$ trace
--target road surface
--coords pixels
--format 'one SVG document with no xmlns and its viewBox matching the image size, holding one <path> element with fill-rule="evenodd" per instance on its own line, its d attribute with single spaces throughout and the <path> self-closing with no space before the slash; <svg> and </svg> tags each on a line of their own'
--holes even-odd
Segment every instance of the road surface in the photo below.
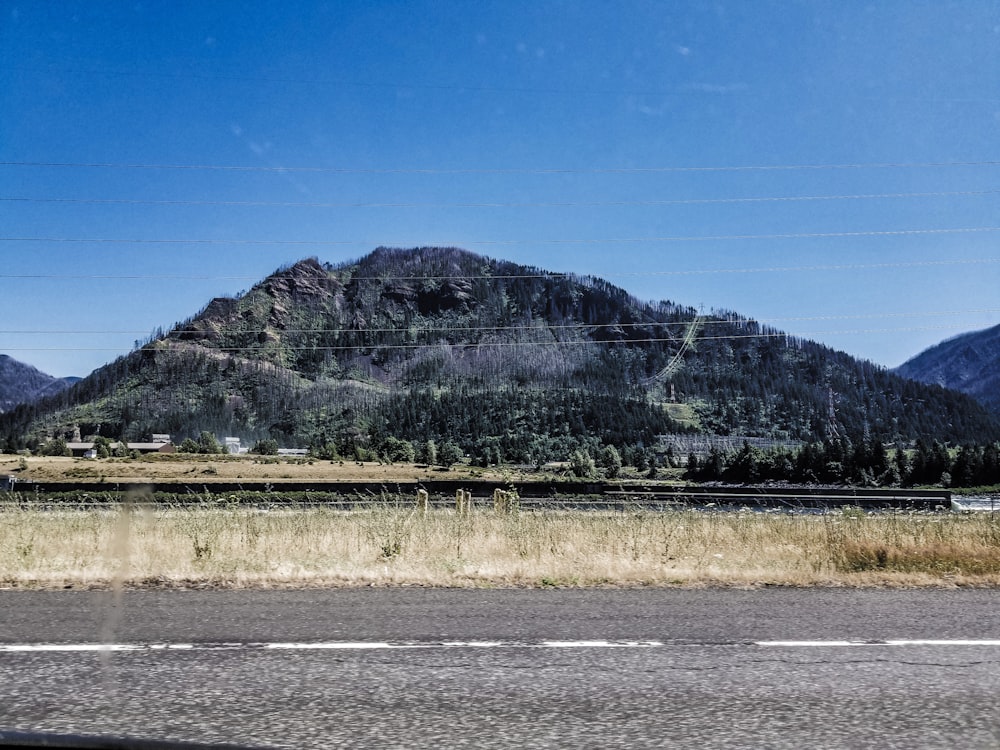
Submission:
<svg viewBox="0 0 1000 750">
<path fill-rule="evenodd" d="M 0 592 L 0 728 L 92 734 L 99 733 L 283 747 L 450 747 L 953 748 L 1000 747 L 1000 594 L 987 590 L 892 591 L 815 589 L 707 590 L 451 590 L 403 588 L 280 592 L 220 591 L 144 591 L 115 596 L 94 592 Z"/>
</svg>

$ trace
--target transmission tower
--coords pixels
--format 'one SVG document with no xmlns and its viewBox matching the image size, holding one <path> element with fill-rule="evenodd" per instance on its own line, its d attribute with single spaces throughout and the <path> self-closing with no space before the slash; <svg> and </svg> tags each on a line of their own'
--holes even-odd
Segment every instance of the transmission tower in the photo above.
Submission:
<svg viewBox="0 0 1000 750">
<path fill-rule="evenodd" d="M 828 386 L 828 415 L 827 430 L 829 439 L 840 438 L 840 434 L 837 427 L 835 401 L 835 394 L 832 386 Z"/>
</svg>

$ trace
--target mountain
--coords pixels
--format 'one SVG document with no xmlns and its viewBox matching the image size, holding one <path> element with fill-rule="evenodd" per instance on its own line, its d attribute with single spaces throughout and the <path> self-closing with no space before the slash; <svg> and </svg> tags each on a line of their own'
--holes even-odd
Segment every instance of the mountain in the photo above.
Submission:
<svg viewBox="0 0 1000 750">
<path fill-rule="evenodd" d="M 894 370 L 900 375 L 925 383 L 931 383 L 963 392 L 975 398 L 996 414 L 1000 415 L 1000 325 L 988 329 L 962 334 L 944 341 L 920 353 Z"/>
<path fill-rule="evenodd" d="M 31 402 L 60 392 L 79 380 L 79 378 L 57 378 L 43 373 L 34 367 L 14 359 L 6 355 L 0 354 L 0 414 L 19 404 Z"/>
<path fill-rule="evenodd" d="M 544 271 L 451 248 L 379 249 L 358 260 L 334 266 L 307 259 L 275 272 L 239 297 L 213 299 L 202 311 L 60 394 L 0 416 L 0 446 L 15 448 L 74 431 L 136 441 L 154 433 L 171 433 L 176 440 L 205 431 L 252 440 L 270 438 L 284 445 L 323 446 L 328 453 L 355 454 L 395 439 L 452 443 L 476 457 L 523 461 L 565 457 L 576 448 L 610 445 L 633 452 L 647 450 L 664 434 L 703 433 L 794 440 L 832 439 L 906 441 L 922 438 L 953 441 L 990 440 L 1000 436 L 998 422 L 970 397 L 937 386 L 920 384 L 814 342 L 797 339 L 728 311 L 705 313 L 670 302 L 643 302 L 601 279 Z"/>
</svg>

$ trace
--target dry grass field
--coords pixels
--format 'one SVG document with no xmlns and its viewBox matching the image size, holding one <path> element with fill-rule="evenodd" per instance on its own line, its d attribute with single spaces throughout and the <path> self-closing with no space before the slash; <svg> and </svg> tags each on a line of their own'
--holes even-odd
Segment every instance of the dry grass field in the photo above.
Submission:
<svg viewBox="0 0 1000 750">
<path fill-rule="evenodd" d="M 325 481 L 405 482 L 433 479 L 455 479 L 474 478 L 505 481 L 538 478 L 538 473 L 491 469 L 457 465 L 448 470 L 419 464 L 381 464 L 372 462 L 330 461 L 292 457 L 240 456 L 207 456 L 187 454 L 151 454 L 132 459 L 94 459 L 0 455 L 0 476 L 15 475 L 18 479 L 42 482 L 100 481 L 134 483 L 154 483 L 158 481 L 190 481 L 196 478 L 200 485 L 238 480 Z"/>
<path fill-rule="evenodd" d="M 411 503 L 377 503 L 350 511 L 319 507 L 266 510 L 209 500 L 196 507 L 123 507 L 113 510 L 46 510 L 19 503 L 10 494 L 0 501 L 0 587 L 41 588 L 132 586 L 199 587 L 295 587 L 393 585 L 472 587 L 515 586 L 666 586 L 673 585 L 910 586 L 997 585 L 1000 581 L 1000 521 L 991 514 L 866 514 L 855 508 L 819 516 L 750 512 L 712 513 L 693 511 L 652 512 L 540 511 L 506 514 L 480 507 L 465 515 L 441 508 L 419 513 Z"/>
<path fill-rule="evenodd" d="M 350 510 L 327 507 L 287 507 L 269 510 L 231 503 L 225 496 L 206 495 L 191 505 L 50 510 L 24 502 L 17 494 L 0 494 L 0 587 L 35 588 L 138 586 L 298 587 L 384 585 L 468 586 L 659 586 L 672 585 L 915 586 L 1000 585 L 1000 518 L 991 514 L 866 513 L 854 508 L 818 515 L 754 512 L 525 510 L 507 515 L 482 506 L 465 515 L 441 507 L 420 513 L 409 498 L 373 503 Z M 91 481 L 148 483 L 197 480 L 199 484 L 238 480 L 403 482 L 434 478 L 513 481 L 540 478 L 536 474 L 458 466 L 448 471 L 417 465 L 380 465 L 287 458 L 173 455 L 101 460 L 0 455 L 0 473 L 42 482 Z"/>
</svg>

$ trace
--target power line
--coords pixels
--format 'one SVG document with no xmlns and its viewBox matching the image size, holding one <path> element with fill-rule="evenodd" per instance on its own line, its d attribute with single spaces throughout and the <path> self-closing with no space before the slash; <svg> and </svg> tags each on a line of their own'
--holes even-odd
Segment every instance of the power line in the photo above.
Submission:
<svg viewBox="0 0 1000 750">
<path fill-rule="evenodd" d="M 465 348 L 477 348 L 533 346 L 549 346 L 630 345 L 649 343 L 676 343 L 676 337 L 649 337 L 640 339 L 620 340 L 531 341 L 511 342 L 507 341 L 460 343 L 452 344 L 439 342 L 430 344 L 379 344 L 284 347 L 272 352 L 376 350 L 399 350 L 430 349 L 442 346 Z M 951 330 L 962 327 L 956 324 L 948 325 L 811 331 L 792 334 L 780 331 L 739 334 L 695 336 L 693 342 L 720 340 L 766 339 L 781 339 L 796 340 L 815 335 L 854 335 L 924 331 Z M 10 347 L 5 351 L 54 351 L 97 352 L 120 351 L 120 348 L 102 347 Z M 213 352 L 234 353 L 246 352 L 259 354 L 270 352 L 263 347 L 200 347 Z M 195 347 L 199 342 L 184 342 Z"/>
<path fill-rule="evenodd" d="M 333 328 L 281 329 L 282 334 L 342 333 L 412 333 L 416 334 L 458 332 L 573 330 L 616 329 L 630 329 L 689 325 L 689 320 L 622 323 L 513 325 L 397 327 L 367 327 L 363 329 Z M 699 325 L 768 325 L 776 323 L 905 318 L 917 318 L 1000 313 L 1000 308 L 981 308 L 977 309 L 910 312 L 871 313 L 866 314 L 802 316 L 767 318 L 702 319 Z M 125 335 L 148 334 L 148 330 L 75 329 L 71 330 L 43 329 L 0 330 L 0 334 L 25 335 L 71 334 L 76 335 Z M 228 332 L 249 335 L 265 333 L 268 329 L 244 329 Z M 164 338 L 198 333 L 193 331 L 175 330 L 164 333 Z"/>
<path fill-rule="evenodd" d="M 461 243 L 426 243 L 429 247 L 456 247 L 460 245 L 488 246 L 612 244 L 617 243 L 654 243 L 797 239 L 872 237 L 985 233 L 1000 231 L 1000 226 L 984 226 L 982 227 L 938 228 L 826 232 L 673 236 L 547 239 L 466 240 Z M 354 240 L 269 240 L 194 238 L 185 239 L 173 238 L 146 238 L 2 236 L 0 242 L 31 242 L 109 244 L 133 244 L 267 246 L 336 246 L 371 245 L 372 241 Z"/>
<path fill-rule="evenodd" d="M 65 68 L 38 68 L 19 66 L 0 66 L 0 70 L 51 75 L 68 75 L 130 77 L 158 79 L 244 82 L 256 84 L 290 84 L 337 88 L 384 89 L 411 91 L 441 91 L 582 96 L 669 96 L 673 97 L 715 95 L 721 90 L 728 94 L 749 94 L 754 93 L 746 84 L 714 86 L 696 82 L 688 82 L 672 88 L 644 89 L 603 89 L 548 87 L 485 86 L 481 84 L 439 83 L 343 80 L 289 76 L 251 76 L 231 74 L 213 75 L 194 73 L 176 73 L 127 70 Z M 893 96 L 893 101 L 939 103 L 996 104 L 1000 99 L 987 97 L 905 97 Z M 885 97 L 861 96 L 860 100 L 884 103 Z"/>
<path fill-rule="evenodd" d="M 747 274 L 781 272 L 818 272 L 852 270 L 894 269 L 913 267 L 930 267 L 960 265 L 986 265 L 1000 263 L 1000 257 L 986 257 L 981 258 L 871 263 L 837 264 L 709 269 L 626 271 L 602 273 L 604 277 L 661 277 L 718 274 Z M 155 274 L 114 275 L 108 274 L 22 274 L 0 273 L 0 279 L 75 280 L 95 280 L 220 281 L 261 281 L 257 276 L 226 276 Z M 551 272 L 553 273 L 426 276 L 351 276 L 351 281 L 426 281 L 471 280 L 568 279 L 594 277 L 590 274 Z"/>
<path fill-rule="evenodd" d="M 529 202 L 491 201 L 458 203 L 436 202 L 308 202 L 282 201 L 162 199 L 88 198 L 8 196 L 0 197 L 0 202 L 113 205 L 200 206 L 303 208 L 547 208 L 572 207 L 628 207 L 682 205 L 757 203 L 780 202 L 809 202 L 851 200 L 870 200 L 945 197 L 964 197 L 996 195 L 1000 190 L 991 189 L 974 191 L 943 191 L 794 196 L 762 196 L 715 198 L 694 198 L 626 201 L 541 201 Z"/>
<path fill-rule="evenodd" d="M 384 89 L 422 91 L 451 91 L 481 93 L 496 93 L 586 96 L 696 96 L 715 93 L 711 88 L 707 89 L 697 84 L 688 84 L 669 89 L 602 89 L 538 87 L 485 86 L 481 84 L 431 84 L 423 83 L 338 80 L 282 76 L 278 77 L 255 77 L 240 75 L 206 75 L 194 73 L 173 73 L 130 70 L 94 70 L 58 68 L 47 69 L 16 66 L 1 66 L 0 70 L 45 74 L 153 78 L 183 80 L 226 81 L 260 84 L 291 84 L 339 88 Z M 989 99 L 949 99 L 949 101 L 973 103 L 996 101 Z M 747 88 L 741 85 L 727 87 L 728 92 L 747 92 Z"/>
<path fill-rule="evenodd" d="M 748 165 L 618 167 L 573 168 L 569 167 L 531 168 L 417 168 L 405 167 L 383 168 L 296 166 L 221 165 L 205 164 L 98 162 L 0 161 L 0 166 L 19 167 L 74 168 L 145 170 L 175 170 L 285 173 L 376 174 L 414 174 L 418 175 L 497 174 L 521 175 L 528 174 L 625 174 L 648 173 L 725 172 L 819 170 L 893 169 L 968 167 L 990 167 L 1000 165 L 1000 160 L 981 160 L 975 161 L 923 162 L 887 162 L 820 164 Z"/>
</svg>

